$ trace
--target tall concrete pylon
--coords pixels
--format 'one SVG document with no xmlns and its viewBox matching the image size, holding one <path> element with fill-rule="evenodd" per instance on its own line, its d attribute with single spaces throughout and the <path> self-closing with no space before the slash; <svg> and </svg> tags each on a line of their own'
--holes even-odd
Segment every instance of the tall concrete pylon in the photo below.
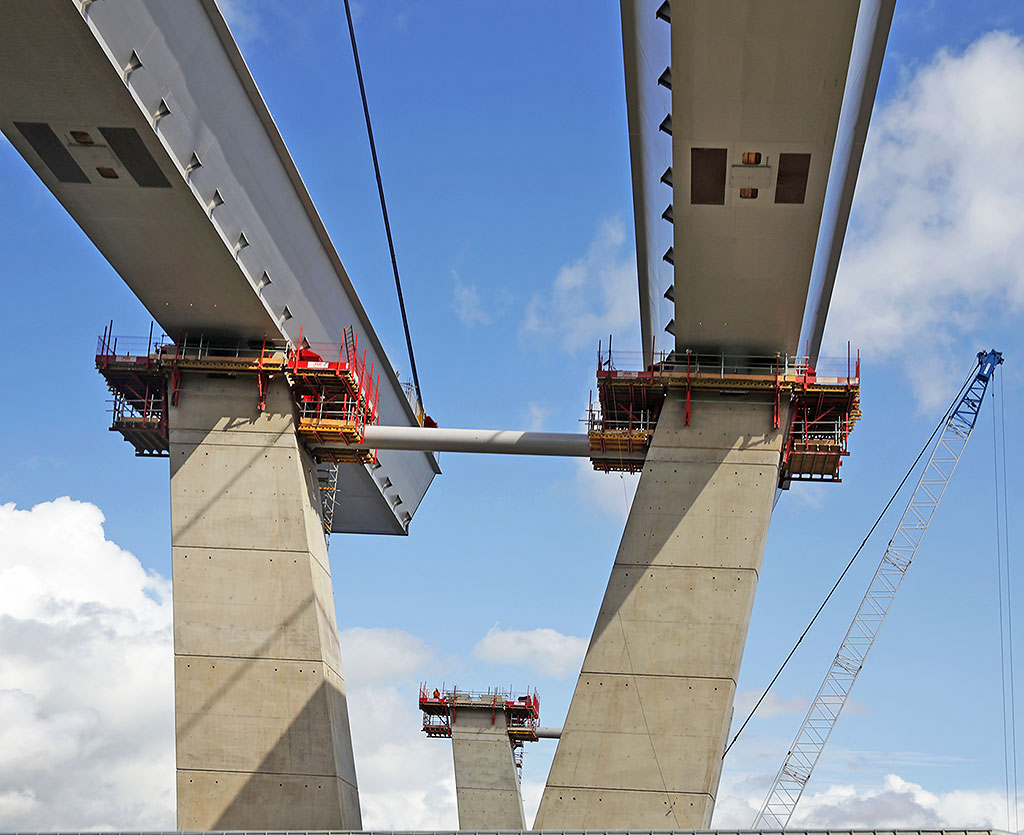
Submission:
<svg viewBox="0 0 1024 835">
<path fill-rule="evenodd" d="M 258 411 L 255 378 L 184 374 L 177 406 L 169 409 L 170 445 L 178 829 L 185 830 L 359 830 L 361 821 L 330 574 L 315 465 L 296 438 L 292 395 L 284 378 L 270 379 L 265 411 Z"/>
<path fill-rule="evenodd" d="M 534 829 L 704 829 L 709 826 L 720 777 L 723 752 L 731 720 L 736 685 L 778 479 L 783 431 L 773 429 L 773 403 L 750 395 L 727 397 L 714 394 L 693 401 L 690 425 L 685 427 L 681 394 L 671 391 L 661 413 L 534 824 Z"/>
<path fill-rule="evenodd" d="M 526 826 L 518 776 L 508 731 L 507 719 L 503 709 L 495 710 L 489 706 L 471 707 L 459 706 L 452 722 L 452 740 L 457 802 L 460 829 L 470 831 L 525 830 Z"/>
</svg>

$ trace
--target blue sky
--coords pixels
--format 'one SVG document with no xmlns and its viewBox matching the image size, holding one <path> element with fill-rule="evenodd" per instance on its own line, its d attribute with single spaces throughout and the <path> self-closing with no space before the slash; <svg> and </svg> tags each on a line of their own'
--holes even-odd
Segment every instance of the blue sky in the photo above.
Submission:
<svg viewBox="0 0 1024 835">
<path fill-rule="evenodd" d="M 596 342 L 614 332 L 617 345 L 639 348 L 628 154 L 618 4 L 382 2 L 357 5 L 357 31 L 426 406 L 441 425 L 575 431 L 592 382 Z M 1024 10 L 1009 2 L 949 4 L 900 0 L 826 339 L 826 353 L 858 344 L 864 355 L 864 412 L 840 486 L 798 485 L 780 501 L 773 520 L 740 683 L 739 715 L 767 681 L 887 498 L 981 348 L 1004 350 L 1011 517 L 1019 516 L 1018 477 L 1024 454 L 1013 432 L 1021 410 L 1024 195 Z M 146 660 L 146 674 L 97 671 L 123 654 L 98 632 L 81 654 L 97 664 L 65 670 L 48 657 L 0 662 L 0 688 L 26 712 L 21 736 L 0 738 L 0 750 L 21 752 L 0 762 L 0 827 L 172 826 L 173 741 L 167 700 L 169 527 L 167 462 L 138 460 L 108 425 L 105 387 L 91 365 L 95 339 L 110 318 L 123 335 L 147 332 L 147 313 L 11 147 L 0 141 L 0 249 L 7 302 L 0 499 L 7 507 L 0 553 L 41 600 L 70 599 L 77 611 L 105 593 L 77 580 L 82 559 L 115 560 L 123 594 L 103 605 L 136 613 L 133 629 L 115 630 Z M 561 725 L 633 492 L 630 479 L 593 474 L 574 461 L 448 455 L 406 538 L 333 536 L 331 554 L 366 825 L 425 828 L 455 826 L 449 748 L 420 735 L 415 700 L 418 680 L 539 688 L 545 724 Z M 817 825 L 1004 824 L 993 499 L 991 402 L 809 790 Z M 281 5 L 234 0 L 226 7 L 242 50 L 389 354 L 403 373 L 408 367 L 342 9 L 335 0 Z M 766 705 L 726 760 L 716 826 L 748 825 L 868 582 L 897 516 L 884 523 Z M 114 684 L 153 702 L 132 726 L 101 708 Z M 554 743 L 529 748 L 523 778 L 529 806 L 545 778 Z M 69 722 L 76 745 L 47 751 L 49 768 L 35 774 L 23 761 Z M 12 594 L 0 592 L 0 616 L 41 624 Z M 75 788 L 58 802 L 52 776 L 72 774 Z M 49 682 L 61 669 L 75 698 Z M 122 552 L 135 556 L 150 576 L 134 571 Z"/>
</svg>

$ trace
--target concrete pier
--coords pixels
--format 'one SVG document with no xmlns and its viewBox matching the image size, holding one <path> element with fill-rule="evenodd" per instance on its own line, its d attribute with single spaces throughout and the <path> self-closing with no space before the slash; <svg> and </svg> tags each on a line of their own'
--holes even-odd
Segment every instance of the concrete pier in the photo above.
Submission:
<svg viewBox="0 0 1024 835">
<path fill-rule="evenodd" d="M 455 713 L 452 723 L 452 739 L 458 812 L 460 830 L 522 830 L 526 828 L 518 775 L 513 756 L 505 712 L 500 708 L 494 711 L 490 707 L 474 708 L 460 706 Z"/>
<path fill-rule="evenodd" d="M 169 409 L 170 445 L 178 827 L 183 830 L 359 830 L 361 821 L 326 544 L 320 518 L 320 498 L 313 462 L 299 445 L 294 431 L 292 398 L 284 379 L 271 379 L 264 413 L 257 411 L 256 381 L 251 377 L 184 374 L 178 406 Z"/>
<path fill-rule="evenodd" d="M 672 392 L 662 412 L 626 526 L 533 828 L 538 829 L 707 829 L 711 820 L 735 692 L 778 476 L 783 432 L 772 429 L 773 403 L 712 394 L 692 403 L 691 426 L 684 426 L 681 396 Z"/>
</svg>

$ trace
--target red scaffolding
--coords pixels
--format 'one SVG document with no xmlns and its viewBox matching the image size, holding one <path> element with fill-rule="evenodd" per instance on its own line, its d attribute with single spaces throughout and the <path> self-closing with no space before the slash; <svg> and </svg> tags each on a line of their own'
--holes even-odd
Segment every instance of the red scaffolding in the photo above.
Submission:
<svg viewBox="0 0 1024 835">
<path fill-rule="evenodd" d="M 112 430 L 120 432 L 140 456 L 168 456 L 168 410 L 178 402 L 182 372 L 228 373 L 253 377 L 256 410 L 264 411 L 270 377 L 281 374 L 288 381 L 296 409 L 296 427 L 299 437 L 312 447 L 329 440 L 359 445 L 363 440 L 365 427 L 378 422 L 379 375 L 358 351 L 358 337 L 350 326 L 344 330 L 342 343 L 311 346 L 300 337 L 300 348 L 283 342 L 271 343 L 226 342 L 186 335 L 178 339 L 114 337 L 110 326 L 99 339 L 96 355 L 96 367 L 104 377 L 113 397 Z M 375 454 L 372 450 L 326 451 L 317 449 L 316 459 L 334 462 L 373 462 Z"/>
</svg>

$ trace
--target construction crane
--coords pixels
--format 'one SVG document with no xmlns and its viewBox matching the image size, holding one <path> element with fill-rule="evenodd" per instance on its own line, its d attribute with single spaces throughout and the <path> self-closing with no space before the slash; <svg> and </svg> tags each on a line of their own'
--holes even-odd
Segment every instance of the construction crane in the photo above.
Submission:
<svg viewBox="0 0 1024 835">
<path fill-rule="evenodd" d="M 979 352 L 976 373 L 951 411 L 915 490 L 847 633 L 753 824 L 752 829 L 786 829 L 863 665 L 971 435 L 990 380 L 996 368 L 1003 360 L 1001 352 Z"/>
</svg>

